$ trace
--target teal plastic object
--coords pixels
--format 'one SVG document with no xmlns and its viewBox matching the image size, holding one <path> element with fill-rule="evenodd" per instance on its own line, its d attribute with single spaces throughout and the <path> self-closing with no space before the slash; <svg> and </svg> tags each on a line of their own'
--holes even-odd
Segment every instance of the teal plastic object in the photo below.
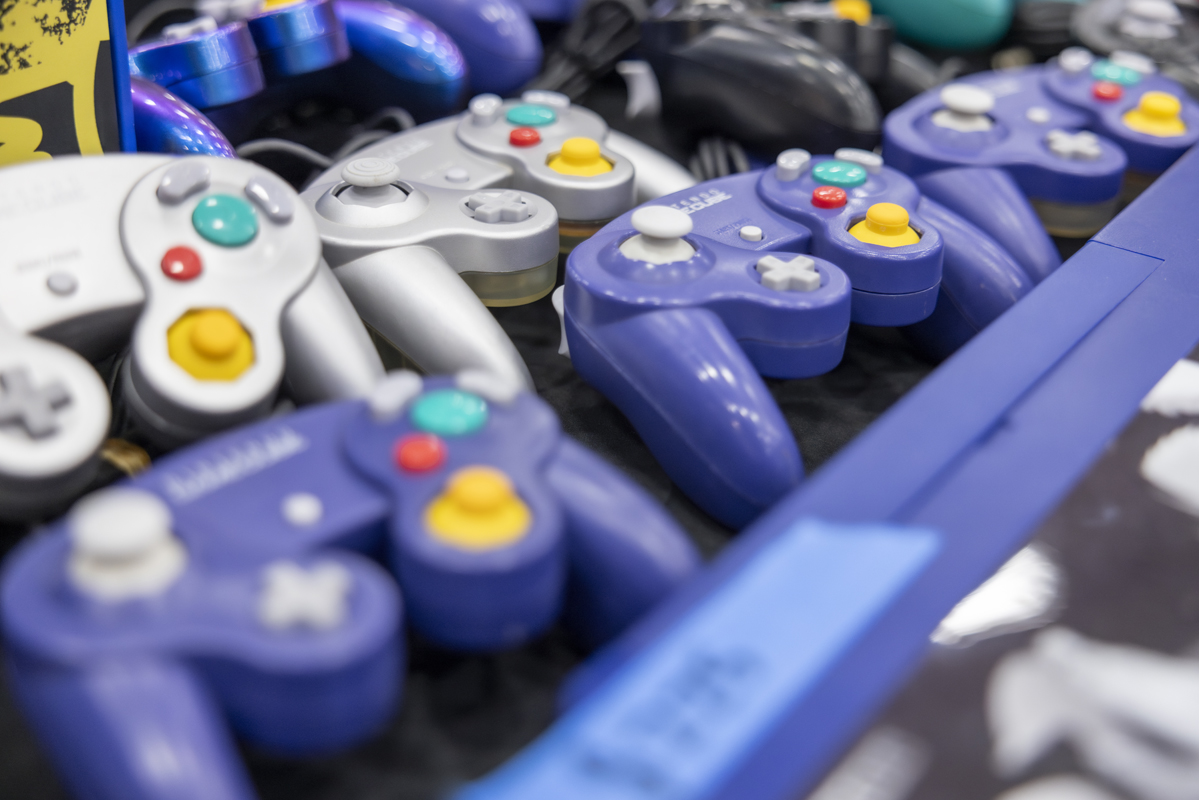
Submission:
<svg viewBox="0 0 1199 800">
<path fill-rule="evenodd" d="M 254 238 L 258 230 L 257 216 L 252 206 L 246 201 L 234 196 L 222 194 L 214 194 L 203 198 L 193 212 L 192 221 L 197 232 L 205 239 L 215 244 L 226 247 L 237 247 L 248 243 Z"/>
<path fill-rule="evenodd" d="M 415 427 L 424 432 L 445 437 L 462 436 L 472 433 L 482 427 L 488 419 L 488 410 L 486 402 L 477 395 L 454 389 L 442 389 L 425 394 L 414 405 L 412 411 L 412 422 Z"/>
<path fill-rule="evenodd" d="M 898 34 L 903 38 L 923 44 L 946 49 L 973 49 L 986 47 L 1000 40 L 1010 27 L 1013 11 L 1013 0 L 873 0 L 872 6 L 875 13 L 889 17 L 894 23 Z"/>
<path fill-rule="evenodd" d="M 507 113 L 506 118 L 509 123 L 520 126 L 541 126 L 553 124 L 557 118 L 555 111 L 549 107 L 537 105 L 521 105 L 510 109 Z"/>
<path fill-rule="evenodd" d="M 819 183 L 843 188 L 854 188 L 865 183 L 868 176 L 866 170 L 859 165 L 837 160 L 830 160 L 817 164 L 812 171 L 813 178 Z"/>
</svg>

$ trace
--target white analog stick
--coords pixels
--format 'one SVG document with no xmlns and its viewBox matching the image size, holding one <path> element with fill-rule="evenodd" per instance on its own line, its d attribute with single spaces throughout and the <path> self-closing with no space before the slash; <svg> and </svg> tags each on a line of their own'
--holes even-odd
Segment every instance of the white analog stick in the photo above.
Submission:
<svg viewBox="0 0 1199 800">
<path fill-rule="evenodd" d="M 984 88 L 964 83 L 956 83 L 944 87 L 940 93 L 940 98 L 945 107 L 957 114 L 974 116 L 985 114 L 992 110 L 994 106 L 994 96 Z"/>
<path fill-rule="evenodd" d="M 631 217 L 631 223 L 638 233 L 621 244 L 620 253 L 631 259 L 656 264 L 670 263 L 689 260 L 694 254 L 696 249 L 681 238 L 692 231 L 693 225 L 690 216 L 680 210 L 664 206 L 646 206 L 635 211 Z"/>
<path fill-rule="evenodd" d="M 400 176 L 400 171 L 397 165 L 387 159 L 368 157 L 353 160 L 344 167 L 342 173 L 342 179 L 353 186 L 364 188 L 387 186 L 398 180 Z"/>
<path fill-rule="evenodd" d="M 78 589 L 100 600 L 115 601 L 158 594 L 175 581 L 186 565 L 186 553 L 172 533 L 172 514 L 163 500 L 148 492 L 138 489 L 118 487 L 99 491 L 80 500 L 69 513 L 68 526 L 73 546 L 68 568 L 70 578 Z"/>
</svg>

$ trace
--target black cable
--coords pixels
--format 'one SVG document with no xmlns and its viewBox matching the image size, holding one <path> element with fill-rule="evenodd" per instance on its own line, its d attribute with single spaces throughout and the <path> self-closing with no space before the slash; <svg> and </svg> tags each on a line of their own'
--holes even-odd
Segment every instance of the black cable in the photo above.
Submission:
<svg viewBox="0 0 1199 800">
<path fill-rule="evenodd" d="M 639 43 L 641 36 L 641 23 L 648 17 L 648 8 L 643 0 L 590 0 L 584 6 L 547 57 L 542 72 L 524 88 L 559 91 L 576 100 L 598 79 L 609 73 L 624 54 Z"/>
</svg>

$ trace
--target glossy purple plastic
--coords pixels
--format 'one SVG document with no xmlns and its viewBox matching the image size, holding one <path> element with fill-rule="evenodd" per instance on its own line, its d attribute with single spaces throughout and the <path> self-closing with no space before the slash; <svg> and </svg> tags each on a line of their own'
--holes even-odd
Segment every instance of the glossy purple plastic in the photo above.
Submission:
<svg viewBox="0 0 1199 800">
<path fill-rule="evenodd" d="M 923 93 L 889 114 L 884 122 L 883 155 L 887 164 L 916 178 L 937 170 L 958 167 L 1000 168 L 1010 174 L 1027 197 L 1070 204 L 1097 204 L 1117 196 L 1128 161 L 1123 150 L 1109 139 L 1100 137 L 1101 156 L 1095 160 L 1077 160 L 1060 157 L 1049 151 L 1044 142 L 1049 130 L 1060 129 L 1071 131 L 1088 128 L 1091 118 L 1086 111 L 1057 101 L 1043 88 L 1043 67 L 1031 67 L 1019 71 L 989 72 L 966 76 L 960 81 L 985 87 L 995 96 L 995 106 L 989 114 L 995 124 L 990 131 L 961 132 L 933 124 L 931 116 L 943 107 L 939 87 Z M 1029 119 L 1028 112 L 1032 107 L 1047 111 L 1044 123 Z"/>
<path fill-rule="evenodd" d="M 159 85 L 137 78 L 131 78 L 131 96 L 137 149 L 143 152 L 208 155 L 235 158 L 236 152 L 225 136 L 207 117 L 178 97 Z"/>
<path fill-rule="evenodd" d="M 1095 98 L 1092 91 L 1095 80 L 1088 70 L 1072 74 L 1053 63 L 1041 69 L 1044 89 L 1054 99 L 1085 114 L 1088 119 L 1085 127 L 1112 140 L 1122 148 L 1127 156 L 1129 169 L 1154 175 L 1163 171 L 1199 140 L 1199 106 L 1178 82 L 1159 74 L 1143 75 L 1136 84 L 1123 86 L 1120 99 L 1115 101 L 1101 101 Z M 1161 137 L 1133 130 L 1123 120 L 1124 115 L 1137 107 L 1141 97 L 1148 91 L 1165 92 L 1181 101 L 1180 118 L 1186 127 L 1186 132 L 1178 136 Z"/>
<path fill-rule="evenodd" d="M 286 754 L 304 754 L 354 744 L 375 730 L 394 710 L 403 673 L 399 594 L 392 579 L 359 552 L 387 559 L 403 590 L 408 618 L 423 635 L 450 648 L 489 650 L 515 645 L 539 633 L 562 613 L 573 633 L 590 646 L 609 641 L 696 571 L 700 561 L 693 545 L 663 509 L 619 472 L 562 434 L 551 409 L 532 395 L 520 394 L 509 404 L 488 403 L 487 421 L 472 434 L 445 437 L 447 459 L 426 473 L 403 472 L 394 459 L 395 443 L 415 430 L 407 409 L 390 421 L 376 422 L 362 401 L 327 404 L 265 421 L 176 452 L 126 484 L 152 492 L 167 502 L 190 559 L 186 574 L 161 597 L 106 607 L 82 597 L 65 579 L 68 539 L 63 522 L 24 544 L 6 563 L 0 597 L 12 685 L 36 732 L 74 794 L 87 800 L 248 800 L 254 796 L 229 731 L 260 747 Z M 489 550 L 456 549 L 429 535 L 422 513 L 455 469 L 478 464 L 503 469 L 534 516 L 531 530 L 517 542 Z M 348 621 L 334 631 L 270 633 L 255 618 L 263 566 L 282 560 L 308 565 L 333 559 L 353 574 Z M 281 510 L 286 497 L 307 493 L 321 501 L 319 518 L 306 525 L 289 522 Z M 450 388 L 449 380 L 426 380 L 426 392 Z"/>
<path fill-rule="evenodd" d="M 460 49 L 470 69 L 470 87 L 473 94 L 488 92 L 504 95 L 512 94 L 533 78 L 541 68 L 543 54 L 541 40 L 528 12 L 515 0 L 405 0 L 402 5 L 427 18 L 450 35 Z"/>
<path fill-rule="evenodd" d="M 635 234 L 630 213 L 618 218 L 572 252 L 567 264 L 564 316 L 567 339 L 575 369 L 622 410 L 675 483 L 698 505 L 727 524 L 739 527 L 754 518 L 802 480 L 802 463 L 791 432 L 760 376 L 801 379 L 830 370 L 841 360 L 849 319 L 867 324 L 910 325 L 935 316 L 936 322 L 919 327 L 932 352 L 949 353 L 1025 294 L 1034 282 L 1004 247 L 974 225 L 921 194 L 913 180 L 885 165 L 859 186 L 848 189 L 845 206 L 828 210 L 811 205 L 812 192 L 818 185 L 808 169 L 795 180 L 780 183 L 773 168 L 715 180 L 654 202 L 689 213 L 695 229 L 687 238 L 698 251 L 689 261 L 655 266 L 629 260 L 619 252 L 619 244 Z M 811 253 L 826 278 L 813 294 L 772 292 L 761 287 L 754 266 L 761 256 Z M 847 232 L 878 201 L 902 205 L 921 236 L 919 243 L 890 249 L 861 242 Z M 762 229 L 760 241 L 746 241 L 739 231 L 748 225 Z"/>
</svg>

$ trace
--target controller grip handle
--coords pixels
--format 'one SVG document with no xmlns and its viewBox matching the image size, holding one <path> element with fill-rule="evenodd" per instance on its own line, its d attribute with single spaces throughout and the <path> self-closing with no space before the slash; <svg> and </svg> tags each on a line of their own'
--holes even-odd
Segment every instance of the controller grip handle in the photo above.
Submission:
<svg viewBox="0 0 1199 800">
<path fill-rule="evenodd" d="M 803 470 L 798 447 L 782 414 L 759 374 L 716 314 L 703 308 L 659 309 L 596 326 L 580 327 L 571 316 L 569 298 L 565 320 L 571 359 L 579 373 L 621 409 L 673 481 L 701 508 L 728 526 L 742 527 L 801 482 Z"/>
<path fill-rule="evenodd" d="M 611 640 L 698 570 L 702 560 L 692 542 L 660 505 L 613 467 L 570 438 L 565 436 L 546 474 L 565 512 L 570 570 L 565 616 L 568 626 L 591 648 Z"/>
<path fill-rule="evenodd" d="M 311 281 L 291 302 L 282 315 L 281 332 L 286 354 L 285 375 L 291 395 L 297 402 L 306 403 L 366 397 L 383 376 L 384 369 L 377 351 L 350 300 L 322 258 Z"/>
<path fill-rule="evenodd" d="M 516 348 L 490 312 L 439 252 L 425 246 L 409 246 L 372 253 L 338 267 L 334 272 L 363 321 L 383 338 L 429 374 L 445 374 L 470 369 L 490 371 L 519 385 L 532 388 L 532 379 Z"/>
<path fill-rule="evenodd" d="M 1032 290 L 1034 282 L 1009 253 L 989 236 L 969 222 L 927 197 L 922 197 L 919 207 L 920 215 L 941 233 L 944 243 L 944 260 L 942 280 L 936 306 L 930 317 L 904 329 L 929 356 L 940 359 L 948 357 Z"/>
<path fill-rule="evenodd" d="M 607 136 L 606 143 L 612 150 L 628 159 L 634 165 L 636 201 L 639 205 L 664 196 L 690 188 L 696 184 L 694 176 L 680 164 L 659 151 L 627 135 L 611 129 Z"/>
<path fill-rule="evenodd" d="M 1034 282 L 1039 283 L 1061 265 L 1060 254 L 1030 203 L 1014 180 L 1005 170 L 969 167 L 939 170 L 914 179 L 923 195 L 950 209 L 986 233 L 1010 254 Z"/>
<path fill-rule="evenodd" d="M 192 671 L 178 662 L 151 657 L 100 660 L 84 669 L 51 665 L 11 652 L 7 659 L 13 688 L 40 740 L 75 797 L 84 800 L 253 800 L 255 794 L 216 704 Z"/>
</svg>

